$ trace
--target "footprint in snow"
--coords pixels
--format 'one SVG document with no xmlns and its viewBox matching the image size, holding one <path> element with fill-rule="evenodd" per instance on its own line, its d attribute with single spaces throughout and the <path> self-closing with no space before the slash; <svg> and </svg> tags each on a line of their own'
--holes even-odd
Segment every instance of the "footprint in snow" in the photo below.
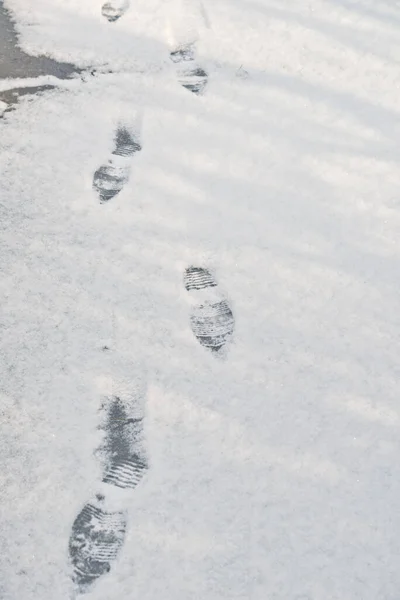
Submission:
<svg viewBox="0 0 400 600">
<path fill-rule="evenodd" d="M 197 64 L 195 56 L 195 45 L 191 43 L 179 47 L 170 53 L 170 57 L 176 68 L 178 81 L 183 87 L 197 95 L 201 95 L 203 93 L 207 83 L 208 76 L 204 69 Z"/>
<path fill-rule="evenodd" d="M 227 301 L 220 292 L 217 282 L 209 270 L 201 267 L 191 266 L 185 270 L 184 279 L 184 284 L 191 297 L 192 307 L 190 317 L 191 328 L 199 343 L 212 351 L 221 355 L 224 347 L 231 338 L 234 330 L 234 317 Z"/>
<path fill-rule="evenodd" d="M 141 150 L 141 146 L 137 135 L 131 131 L 124 125 L 117 127 L 115 138 L 115 146 L 109 159 L 107 164 L 101 165 L 95 172 L 93 178 L 93 187 L 98 194 L 101 203 L 107 202 L 118 194 L 123 188 L 129 179 L 132 155 Z"/>
<path fill-rule="evenodd" d="M 124 543 L 127 521 L 126 502 L 130 499 L 125 495 L 138 485 L 148 469 L 143 430 L 144 414 L 142 398 L 133 394 L 123 398 L 115 396 L 107 398 L 100 408 L 101 422 L 99 428 L 103 435 L 102 443 L 95 453 L 96 457 L 100 459 L 102 471 L 101 493 L 97 494 L 95 500 L 88 502 L 77 516 L 73 524 L 69 542 L 69 553 L 72 570 L 72 579 L 76 594 L 85 594 L 99 578 L 109 572 Z"/>
<path fill-rule="evenodd" d="M 130 4 L 129 0 L 112 0 L 103 4 L 102 9 L 102 15 L 110 22 L 114 22 L 118 20 L 128 9 Z"/>
<path fill-rule="evenodd" d="M 103 434 L 103 442 L 96 454 L 102 465 L 103 475 L 102 482 L 121 488 L 135 488 L 145 474 L 148 466 L 144 442 L 144 417 L 140 402 L 135 402 L 134 395 L 128 402 L 116 396 L 106 399 L 100 410 L 102 423 L 99 428 Z"/>
<path fill-rule="evenodd" d="M 126 529 L 126 515 L 124 511 L 113 511 L 106 508 L 106 503 L 104 495 L 98 494 L 94 500 L 86 504 L 76 518 L 72 526 L 72 530 L 69 542 L 69 552 L 72 569 L 72 578 L 77 594 L 85 594 L 97 579 L 110 571 L 112 562 L 116 559 L 124 542 Z"/>
</svg>

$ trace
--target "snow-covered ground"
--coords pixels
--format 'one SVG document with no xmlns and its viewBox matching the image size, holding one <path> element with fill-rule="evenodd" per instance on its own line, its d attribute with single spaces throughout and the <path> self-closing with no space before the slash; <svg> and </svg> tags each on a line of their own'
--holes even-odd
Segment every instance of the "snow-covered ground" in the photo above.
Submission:
<svg viewBox="0 0 400 600">
<path fill-rule="evenodd" d="M 399 277 L 400 273 L 400 3 L 394 0 L 204 0 L 203 5 L 183 1 L 135 0 L 122 18 L 109 24 L 97 0 L 5 0 L 16 19 L 24 52 L 115 72 L 69 81 L 39 97 L 26 97 L 0 121 L 1 292 L 0 431 L 0 600 L 68 600 L 70 592 L 68 542 L 74 517 L 96 490 L 100 470 L 93 454 L 99 401 L 122 383 L 147 379 L 145 434 L 150 469 L 132 495 L 126 541 L 117 561 L 86 597 L 92 600 L 399 600 L 400 539 Z M 192 264 L 211 268 L 236 317 L 233 339 L 223 361 L 198 343 L 190 328 L 190 298 L 182 283 L 185 269 Z M 129 181 L 116 197 L 102 205 L 92 187 L 93 173 L 111 154 L 115 129 L 119 123 L 140 125 L 141 150 L 133 157 Z M 178 84 L 169 53 L 187 31 L 196 32 L 198 60 L 210 76 L 204 95 L 195 96 Z"/>
</svg>

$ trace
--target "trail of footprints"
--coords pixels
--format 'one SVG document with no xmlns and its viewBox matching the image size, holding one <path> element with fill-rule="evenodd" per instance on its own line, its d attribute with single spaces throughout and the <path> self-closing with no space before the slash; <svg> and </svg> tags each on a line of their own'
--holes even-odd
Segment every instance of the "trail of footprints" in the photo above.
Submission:
<svg viewBox="0 0 400 600">
<path fill-rule="evenodd" d="M 101 165 L 94 173 L 92 186 L 99 198 L 100 203 L 108 202 L 120 193 L 129 180 L 131 168 L 131 162 L 134 154 L 142 150 L 138 131 L 134 131 L 124 124 L 119 124 L 116 130 L 113 149 L 106 163 Z M 207 74 L 197 63 L 195 57 L 195 44 L 188 44 L 173 51 L 170 55 L 172 61 L 177 67 L 177 75 L 178 81 L 183 87 L 197 95 L 202 94 L 207 84 Z"/>
<path fill-rule="evenodd" d="M 144 415 L 145 393 L 141 391 L 136 394 L 132 393 L 106 398 L 99 409 L 100 421 L 99 428 L 103 434 L 102 442 L 95 452 L 96 458 L 100 461 L 102 476 L 98 493 L 84 505 L 73 523 L 69 543 L 69 554 L 72 571 L 71 579 L 74 585 L 74 597 L 87 593 L 100 577 L 108 573 L 123 547 L 128 521 L 130 494 L 142 480 L 148 469 L 148 461 L 144 433 Z M 233 334 L 234 328 L 234 317 L 227 301 L 221 292 L 215 278 L 207 268 L 191 266 L 184 271 L 183 283 L 192 301 L 192 307 L 189 319 L 192 331 L 199 343 L 216 355 L 221 356 Z"/>
<path fill-rule="evenodd" d="M 96 494 L 83 507 L 73 522 L 69 542 L 69 556 L 73 586 L 73 598 L 89 592 L 98 580 L 110 571 L 124 544 L 129 515 L 129 505 L 132 492 L 142 480 L 148 469 L 148 461 L 144 436 L 144 415 L 145 393 L 142 389 L 139 393 L 126 393 L 109 397 L 104 400 L 99 411 L 100 422 L 99 428 L 102 433 L 102 442 L 94 453 L 101 466 L 102 477 Z M 224 356 L 234 331 L 234 315 L 214 276 L 207 268 L 193 265 L 184 270 L 183 281 L 190 303 L 189 323 L 195 339 L 215 356 Z M 133 155 L 142 149 L 138 133 L 122 123 L 116 129 L 113 149 L 110 158 L 93 173 L 93 187 L 101 204 L 109 201 L 119 194 L 129 179 Z M 196 95 L 202 94 L 207 84 L 208 75 L 197 62 L 195 43 L 179 46 L 170 53 L 170 58 L 175 67 L 178 83 Z M 102 5 L 102 15 L 110 22 L 116 22 L 129 8 L 129 0 L 112 0 Z"/>
<path fill-rule="evenodd" d="M 141 390 L 137 393 L 126 393 L 109 397 L 104 400 L 99 411 L 102 442 L 94 453 L 101 466 L 102 477 L 98 484 L 98 492 L 85 503 L 72 524 L 68 547 L 74 598 L 90 591 L 99 578 L 108 573 L 123 547 L 128 522 L 131 494 L 143 479 L 148 469 L 148 461 L 144 436 L 144 412 L 145 392 Z M 221 356 L 233 334 L 234 328 L 234 317 L 227 301 L 221 291 L 215 278 L 207 268 L 191 265 L 185 271 L 183 279 L 191 304 L 189 320 L 192 331 L 198 342 L 217 356 Z M 138 133 L 123 123 L 116 128 L 113 150 L 107 162 L 99 167 L 93 174 L 93 187 L 101 203 L 108 202 L 119 194 L 129 179 L 132 157 L 142 149 Z M 195 42 L 178 47 L 170 52 L 170 58 L 175 68 L 178 83 L 195 95 L 203 94 L 209 77 L 205 70 L 197 63 Z M 109 0 L 102 5 L 101 13 L 111 23 L 122 17 L 129 8 L 130 0 Z M 48 59 L 32 59 L 32 63 L 40 74 L 55 71 L 59 75 L 64 66 Z M 65 64 L 65 77 L 80 70 Z"/>
</svg>

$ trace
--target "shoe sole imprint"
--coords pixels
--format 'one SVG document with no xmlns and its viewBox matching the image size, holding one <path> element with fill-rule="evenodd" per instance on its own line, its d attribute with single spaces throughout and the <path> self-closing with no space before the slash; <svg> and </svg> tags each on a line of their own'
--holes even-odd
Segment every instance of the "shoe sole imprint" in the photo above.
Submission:
<svg viewBox="0 0 400 600">
<path fill-rule="evenodd" d="M 72 580 L 78 594 L 85 594 L 98 579 L 109 572 L 124 543 L 127 520 L 125 508 L 126 502 L 126 490 L 133 490 L 142 480 L 148 469 L 148 465 L 143 430 L 144 414 L 142 390 L 136 394 L 127 394 L 123 399 L 118 396 L 106 397 L 100 408 L 100 421 L 99 429 L 103 434 L 103 439 L 94 456 L 100 460 L 102 471 L 102 493 L 97 494 L 96 499 L 86 504 L 76 518 L 73 524 L 69 544 L 70 563 L 72 567 Z"/>
<path fill-rule="evenodd" d="M 112 562 L 116 559 L 124 543 L 126 528 L 126 514 L 121 511 L 107 511 L 102 505 L 105 498 L 99 494 L 95 501 L 87 503 L 80 512 L 73 523 L 69 544 L 69 552 L 72 569 L 72 578 L 76 591 L 81 594 L 86 593 L 97 579 L 110 571 Z"/>
<path fill-rule="evenodd" d="M 110 22 L 114 22 L 124 15 L 129 8 L 130 3 L 129 0 L 112 0 L 112 1 L 104 3 L 101 10 L 103 16 Z"/>
<path fill-rule="evenodd" d="M 134 399 L 129 402 L 124 402 L 119 396 L 112 396 L 104 401 L 100 409 L 101 421 L 100 429 L 103 433 L 103 442 L 97 450 L 96 455 L 102 464 L 103 474 L 103 483 L 108 483 L 123 489 L 136 487 L 146 473 L 148 465 L 144 442 L 144 418 L 140 404 L 134 407 Z"/>
<path fill-rule="evenodd" d="M 205 70 L 196 63 L 195 52 L 195 46 L 192 42 L 179 47 L 170 53 L 170 59 L 176 66 L 177 78 L 179 83 L 186 89 L 197 95 L 201 95 L 204 91 L 208 80 L 208 76 Z"/>
<path fill-rule="evenodd" d="M 125 126 L 122 125 L 117 128 L 115 136 L 115 146 L 111 156 L 107 164 L 100 166 L 95 172 L 93 178 L 93 188 L 97 193 L 101 203 L 105 203 L 115 197 L 123 188 L 129 179 L 131 167 L 131 160 L 133 155 L 137 152 L 141 151 L 142 148 L 137 136 Z"/>
<path fill-rule="evenodd" d="M 219 287 L 217 282 L 209 270 L 201 267 L 192 266 L 186 269 L 184 276 L 184 284 L 186 289 L 191 295 L 193 302 L 190 317 L 190 323 L 192 331 L 194 335 L 201 345 L 216 353 L 220 352 L 232 337 L 234 330 L 235 323 L 233 314 L 227 301 L 219 291 Z"/>
</svg>

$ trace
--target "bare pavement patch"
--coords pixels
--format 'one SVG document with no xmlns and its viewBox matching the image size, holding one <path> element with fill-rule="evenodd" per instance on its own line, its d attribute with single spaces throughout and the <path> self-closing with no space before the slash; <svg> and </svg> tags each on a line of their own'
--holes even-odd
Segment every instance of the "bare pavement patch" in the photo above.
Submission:
<svg viewBox="0 0 400 600">
<path fill-rule="evenodd" d="M 61 79 L 67 79 L 82 72 L 82 70 L 72 64 L 59 62 L 45 56 L 31 56 L 25 53 L 19 46 L 19 42 L 18 38 L 11 15 L 4 5 L 3 0 L 0 0 L 0 81 L 4 79 L 16 79 L 35 78 L 45 76 L 51 76 Z M 6 111 L 18 101 L 19 96 L 27 94 L 34 94 L 54 87 L 53 85 L 23 86 L 20 80 L 14 88 L 11 81 L 10 86 L 7 90 L 0 91 L 0 109 L 3 103 L 7 104 Z"/>
</svg>

